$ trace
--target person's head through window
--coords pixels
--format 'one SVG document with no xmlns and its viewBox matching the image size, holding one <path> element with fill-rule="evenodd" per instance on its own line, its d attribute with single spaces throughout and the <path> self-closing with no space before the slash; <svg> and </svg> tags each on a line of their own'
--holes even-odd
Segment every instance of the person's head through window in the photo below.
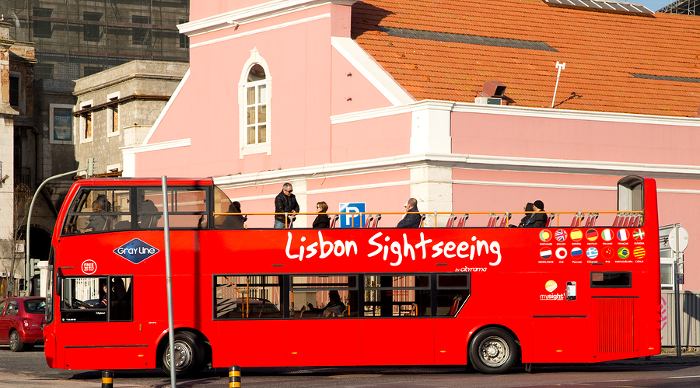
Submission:
<svg viewBox="0 0 700 388">
<path fill-rule="evenodd" d="M 531 213 L 528 213 L 534 211 L 534 204 L 530 202 L 529 202 L 525 205 L 524 210 L 526 213 L 526 215 L 529 215 Z"/>
<path fill-rule="evenodd" d="M 326 202 L 322 201 L 318 202 L 317 201 L 316 208 L 317 213 L 326 213 L 328 209 L 328 206 Z"/>
<path fill-rule="evenodd" d="M 416 210 L 412 210 L 417 208 L 417 200 L 414 198 L 409 198 L 404 206 L 404 207 L 407 212 L 411 211 L 415 211 Z"/>
<path fill-rule="evenodd" d="M 92 211 L 95 212 L 104 212 L 109 211 L 109 203 L 105 195 L 101 194 L 97 196 L 97 197 L 92 203 Z"/>
<path fill-rule="evenodd" d="M 339 292 L 336 290 L 330 290 L 329 293 L 329 305 L 334 304 L 341 304 L 342 302 Z"/>
</svg>

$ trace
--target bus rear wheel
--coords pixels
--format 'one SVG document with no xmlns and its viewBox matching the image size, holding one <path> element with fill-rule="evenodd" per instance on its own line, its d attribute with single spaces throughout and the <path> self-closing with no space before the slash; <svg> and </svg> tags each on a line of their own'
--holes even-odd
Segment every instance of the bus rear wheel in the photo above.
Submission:
<svg viewBox="0 0 700 388">
<path fill-rule="evenodd" d="M 492 327 L 479 331 L 473 338 L 470 343 L 469 350 L 469 358 L 472 365 L 476 370 L 482 373 L 503 373 L 512 368 L 519 358 L 520 349 L 513 336 L 507 331 L 501 328 L 496 327 Z"/>
<path fill-rule="evenodd" d="M 185 376 L 199 371 L 202 366 L 204 355 L 204 351 L 198 340 L 196 335 L 187 331 L 174 333 L 174 357 L 175 371 L 178 376 Z M 162 356 L 162 363 L 164 371 L 169 374 L 170 372 L 170 346 L 168 342 Z"/>
</svg>

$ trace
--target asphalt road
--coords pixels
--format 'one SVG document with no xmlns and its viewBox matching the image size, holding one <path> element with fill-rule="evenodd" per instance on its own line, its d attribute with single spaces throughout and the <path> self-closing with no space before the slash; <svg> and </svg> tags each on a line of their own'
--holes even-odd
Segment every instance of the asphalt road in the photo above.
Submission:
<svg viewBox="0 0 700 388">
<path fill-rule="evenodd" d="M 557 387 L 700 387 L 700 354 L 691 354 L 680 359 L 670 356 L 664 356 L 619 362 L 590 365 L 557 365 L 535 366 L 533 373 L 526 373 L 522 370 L 503 375 L 483 375 L 463 368 L 447 367 L 432 368 L 398 367 L 368 368 L 259 369 L 242 369 L 242 387 L 380 387 L 384 388 L 399 387 Z M 41 349 L 20 353 L 12 353 L 5 347 L 0 347 L 0 387 L 44 386 L 49 387 L 96 387 L 100 385 L 100 373 L 93 371 L 68 371 L 51 369 L 46 366 Z M 170 385 L 169 377 L 157 371 L 116 372 L 114 387 L 166 387 Z M 205 373 L 195 378 L 178 380 L 177 387 L 226 387 L 228 382 L 226 370 L 216 370 Z"/>
</svg>

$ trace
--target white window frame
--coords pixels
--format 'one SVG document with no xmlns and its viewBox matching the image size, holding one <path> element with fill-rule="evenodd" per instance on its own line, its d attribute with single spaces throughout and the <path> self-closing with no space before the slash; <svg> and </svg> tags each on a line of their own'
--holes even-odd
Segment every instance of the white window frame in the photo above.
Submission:
<svg viewBox="0 0 700 388">
<path fill-rule="evenodd" d="M 239 82 L 238 105 L 239 103 L 239 155 L 242 159 L 245 155 L 265 153 L 271 155 L 272 126 L 271 123 L 272 112 L 270 103 L 272 92 L 272 77 L 270 73 L 268 64 L 260 54 L 256 48 L 253 48 L 250 56 L 243 66 Z M 247 118 L 246 114 L 247 102 L 247 87 L 261 85 L 266 84 L 266 97 L 265 101 L 266 109 L 266 142 L 247 145 Z M 248 83 L 247 79 L 250 71 L 254 65 L 260 65 L 265 72 L 265 80 Z"/>
<path fill-rule="evenodd" d="M 74 107 L 73 105 L 63 104 L 49 104 L 50 124 L 50 144 L 73 144 L 75 137 L 74 130 L 73 132 L 74 127 L 73 123 L 77 121 L 72 118 L 71 123 L 72 123 L 71 128 L 71 140 L 54 140 L 54 109 L 57 108 L 70 109 L 72 114 Z"/>
<path fill-rule="evenodd" d="M 118 101 L 120 97 L 120 92 L 115 92 L 107 95 L 107 99 L 111 102 L 116 102 L 116 104 L 108 106 L 106 110 L 107 114 L 106 121 L 107 137 L 114 137 L 120 135 L 120 129 L 121 113 L 119 110 L 119 105 Z M 116 105 L 119 115 L 115 124 L 113 120 L 115 107 Z M 116 123 L 116 131 L 114 127 Z"/>
<path fill-rule="evenodd" d="M 80 113 L 79 127 L 78 129 L 79 133 L 79 140 L 81 144 L 86 143 L 92 142 L 94 137 L 95 131 L 95 121 L 94 112 L 91 112 L 91 117 L 92 127 L 91 136 L 88 138 L 84 136 L 85 131 L 86 127 L 86 121 L 84 115 Z M 88 100 L 80 103 L 80 110 L 94 106 L 93 105 L 93 100 Z"/>
</svg>

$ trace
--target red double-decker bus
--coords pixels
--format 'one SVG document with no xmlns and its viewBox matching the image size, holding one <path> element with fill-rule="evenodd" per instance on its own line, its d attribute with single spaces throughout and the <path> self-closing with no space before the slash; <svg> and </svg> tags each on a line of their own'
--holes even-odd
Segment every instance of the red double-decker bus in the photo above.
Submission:
<svg viewBox="0 0 700 388">
<path fill-rule="evenodd" d="M 509 228 L 507 223 L 492 222 L 493 214 L 481 225 L 476 216 L 443 226 L 406 229 L 370 227 L 346 229 L 226 229 L 230 199 L 210 180 L 169 179 L 167 192 L 171 245 L 176 371 L 183 374 L 209 367 L 408 365 L 471 365 L 483 373 L 501 373 L 520 363 L 588 363 L 652 355 L 660 353 L 660 271 L 655 180 L 628 175 L 618 182 L 618 208 L 612 211 L 558 213 L 546 228 Z M 102 370 L 161 367 L 169 371 L 169 355 L 162 196 L 159 179 L 87 179 L 74 182 L 62 207 L 52 240 L 44 355 L 52 368 Z"/>
</svg>

